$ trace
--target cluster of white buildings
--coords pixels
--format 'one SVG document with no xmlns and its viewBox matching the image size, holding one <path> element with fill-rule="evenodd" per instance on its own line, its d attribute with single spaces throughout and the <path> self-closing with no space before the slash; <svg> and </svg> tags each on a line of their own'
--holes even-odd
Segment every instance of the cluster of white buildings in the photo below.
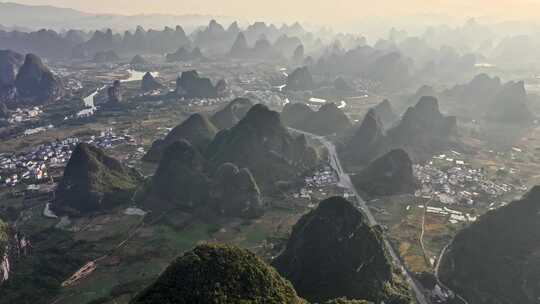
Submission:
<svg viewBox="0 0 540 304">
<path fill-rule="evenodd" d="M 449 217 L 449 222 L 453 224 L 462 223 L 473 222 L 477 220 L 477 217 L 463 212 L 451 209 L 447 207 L 443 207 L 443 208 L 438 207 L 428 206 L 426 212 L 429 213 L 439 215 L 445 217 Z M 424 206 L 420 205 L 419 208 L 424 208 Z"/>
<path fill-rule="evenodd" d="M 42 107 L 32 107 L 30 108 L 23 108 L 25 109 L 18 108 L 12 113 L 8 119 L 8 122 L 11 124 L 24 122 L 29 121 L 38 120 L 40 116 L 43 112 L 41 108 Z"/>
<path fill-rule="evenodd" d="M 322 188 L 328 186 L 334 185 L 338 183 L 338 178 L 334 171 L 328 166 L 324 166 L 324 167 L 318 170 L 311 176 L 305 177 L 304 181 L 305 181 L 304 187 L 301 188 L 299 192 L 292 195 L 296 198 L 301 198 L 311 200 L 313 195 L 317 192 L 319 194 L 323 196 L 326 194 Z M 311 207 L 315 207 L 315 205 L 310 205 Z"/>
<path fill-rule="evenodd" d="M 335 184 L 339 181 L 337 176 L 333 170 L 330 167 L 326 166 L 325 167 L 315 172 L 314 176 L 306 177 L 305 180 L 306 187 L 317 188 L 323 187 Z"/>
<path fill-rule="evenodd" d="M 187 102 L 187 106 L 193 107 L 191 106 L 204 107 L 211 106 L 225 103 L 231 100 L 230 98 L 221 97 L 215 98 L 206 98 L 198 99 L 200 98 L 191 99 L 187 99 L 183 97 L 179 99 L 181 103 Z"/>
<path fill-rule="evenodd" d="M 27 136 L 43 132 L 47 131 L 46 130 L 54 128 L 54 127 L 51 123 L 50 125 L 39 127 L 28 129 L 25 130 L 23 134 L 25 135 L 23 136 Z"/>
<path fill-rule="evenodd" d="M 421 184 L 421 188 L 416 192 L 416 196 L 430 198 L 435 197 L 441 202 L 447 204 L 460 204 L 473 205 L 480 197 L 491 199 L 496 198 L 512 190 L 512 186 L 505 184 L 498 184 L 488 179 L 485 174 L 483 169 L 475 169 L 465 163 L 465 161 L 454 159 L 445 155 L 439 155 L 425 165 L 414 165 L 414 174 Z M 442 169 L 433 164 L 436 161 L 442 161 L 446 162 Z"/>
<path fill-rule="evenodd" d="M 15 186 L 24 181 L 30 182 L 39 182 L 49 178 L 49 168 L 61 168 L 69 161 L 74 147 L 82 140 L 72 137 L 60 141 L 56 141 L 41 145 L 27 152 L 15 154 L 15 153 L 0 154 L 0 184 L 4 184 L 8 186 Z M 117 136 L 110 128 L 109 130 L 101 132 L 99 136 L 93 136 L 83 141 L 97 146 L 104 149 L 110 148 L 128 142 L 134 142 L 133 138 L 128 135 Z"/>
</svg>

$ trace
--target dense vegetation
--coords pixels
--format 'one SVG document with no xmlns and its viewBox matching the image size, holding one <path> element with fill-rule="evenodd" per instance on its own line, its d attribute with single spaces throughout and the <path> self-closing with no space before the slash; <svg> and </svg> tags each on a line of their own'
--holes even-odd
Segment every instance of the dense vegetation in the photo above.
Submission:
<svg viewBox="0 0 540 304">
<path fill-rule="evenodd" d="M 309 145 L 304 137 L 293 137 L 282 123 L 279 113 L 272 111 L 262 104 L 257 104 L 251 108 L 245 117 L 233 128 L 219 132 L 209 147 L 207 153 L 210 163 L 211 171 L 215 171 L 221 164 L 229 162 L 239 166 L 249 168 L 261 187 L 272 187 L 277 181 L 290 181 L 294 180 L 307 169 L 311 169 L 318 164 L 318 156 L 316 151 Z"/>
<path fill-rule="evenodd" d="M 32 236 L 33 248 L 31 254 L 24 256 L 16 257 L 11 258 L 11 266 L 13 271 L 10 275 L 10 279 L 2 285 L 1 291 L 0 302 L 2 304 L 18 303 L 23 304 L 45 303 L 61 292 L 61 283 L 87 262 L 96 257 L 95 248 L 90 244 L 83 241 L 78 241 L 73 239 L 72 233 L 54 228 L 48 228 Z"/>
<path fill-rule="evenodd" d="M 285 124 L 293 128 L 319 135 L 329 135 L 343 132 L 352 127 L 352 125 L 346 114 L 333 103 L 322 105 L 318 111 L 314 111 L 305 104 L 301 103 L 294 103 L 285 105 L 282 113 L 282 117 Z"/>
<path fill-rule="evenodd" d="M 380 231 L 369 226 L 364 219 L 362 214 L 348 201 L 340 197 L 334 197 L 321 202 L 317 209 L 302 217 L 294 227 L 285 251 L 275 259 L 274 265 L 283 276 L 291 281 L 300 295 L 310 301 L 321 302 L 345 296 L 351 299 L 366 299 L 378 303 L 382 301 L 386 303 L 399 304 L 411 303 L 411 298 L 405 285 L 398 280 L 394 272 L 391 260 L 388 256 L 384 246 Z"/>
<path fill-rule="evenodd" d="M 249 251 L 225 245 L 201 245 L 174 261 L 156 281 L 133 300 L 130 304 L 194 304 L 201 303 L 268 304 L 295 304 L 304 302 L 296 294 L 291 284 L 282 278 L 273 268 L 268 266 L 259 258 Z"/>
<path fill-rule="evenodd" d="M 123 203 L 128 203 L 134 190 L 142 178 L 136 170 L 124 166 L 117 160 L 107 155 L 101 149 L 83 142 L 76 147 L 68 163 L 64 172 L 64 176 L 58 187 L 56 194 L 56 199 L 53 204 L 53 208 L 56 212 L 77 215 L 109 209 Z"/>
<path fill-rule="evenodd" d="M 156 162 L 160 161 L 166 148 L 175 142 L 184 139 L 188 141 L 198 149 L 202 154 L 213 139 L 217 132 L 216 128 L 206 116 L 196 113 L 191 116 L 185 121 L 173 129 L 164 139 L 156 140 L 144 158 L 145 161 Z"/>
<path fill-rule="evenodd" d="M 0 219 L 0 262 L 3 257 L 5 252 L 6 246 L 8 242 L 8 227 L 7 223 L 6 223 Z"/>
<path fill-rule="evenodd" d="M 537 303 L 540 295 L 540 258 L 538 254 L 540 250 L 540 223 L 539 219 L 540 205 L 540 187 L 535 187 L 522 199 L 497 210 L 489 212 L 469 227 L 461 231 L 455 238 L 442 262 L 440 274 L 442 280 L 471 303 L 486 304 Z"/>
<path fill-rule="evenodd" d="M 352 177 L 352 181 L 357 189 L 361 190 L 371 196 L 385 196 L 405 194 L 413 194 L 418 187 L 418 183 L 414 176 L 412 162 L 406 152 L 400 149 L 396 149 L 391 151 L 374 161 L 366 168 Z"/>
</svg>

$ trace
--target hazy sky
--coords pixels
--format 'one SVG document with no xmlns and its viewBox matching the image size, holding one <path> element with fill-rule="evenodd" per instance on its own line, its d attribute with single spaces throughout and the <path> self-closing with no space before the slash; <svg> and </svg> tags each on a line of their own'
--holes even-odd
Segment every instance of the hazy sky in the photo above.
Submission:
<svg viewBox="0 0 540 304">
<path fill-rule="evenodd" d="M 253 0 L 13 0 L 13 2 L 28 4 L 51 5 L 74 8 L 88 12 L 98 13 L 141 14 L 161 13 L 168 14 L 204 14 L 223 15 L 248 19 L 266 18 L 277 20 L 296 20 L 320 23 L 347 22 L 364 16 L 383 16 L 408 15 L 420 13 L 427 13 L 446 14 L 459 17 L 501 17 L 505 19 L 527 19 L 540 17 L 540 0 L 398 0 Z"/>
</svg>

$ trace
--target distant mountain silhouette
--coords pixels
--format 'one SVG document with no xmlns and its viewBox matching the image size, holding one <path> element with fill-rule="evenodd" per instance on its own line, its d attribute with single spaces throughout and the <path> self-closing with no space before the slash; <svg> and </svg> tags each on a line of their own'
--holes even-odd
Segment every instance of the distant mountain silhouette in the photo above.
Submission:
<svg viewBox="0 0 540 304">
<path fill-rule="evenodd" d="M 300 103 L 296 103 L 294 104 L 287 104 L 284 108 L 282 114 L 283 120 L 285 124 L 294 128 L 319 135 L 328 135 L 341 133 L 353 126 L 350 121 L 343 111 L 337 107 L 334 103 L 323 104 L 318 111 L 312 111 L 307 105 Z"/>
<path fill-rule="evenodd" d="M 386 132 L 378 114 L 375 109 L 371 109 L 360 126 L 346 144 L 344 150 L 345 158 L 352 160 L 356 163 L 366 165 L 373 160 L 394 149 L 404 149 L 412 159 L 417 161 L 429 158 L 434 154 L 452 147 L 457 148 L 459 144 L 457 137 L 457 121 L 455 117 L 445 116 L 439 112 L 438 99 L 426 96 L 421 98 L 414 107 L 409 107 L 398 123 Z"/>
<path fill-rule="evenodd" d="M 177 78 L 176 85 L 176 95 L 180 97 L 195 98 L 215 98 L 219 96 L 223 91 L 223 83 L 217 82 L 219 83 L 214 86 L 209 78 L 200 77 L 196 70 L 182 72 L 181 76 Z"/>
<path fill-rule="evenodd" d="M 379 83 L 390 90 L 397 90 L 401 88 L 406 87 L 411 79 L 411 74 L 408 59 L 398 52 L 385 52 L 369 46 L 361 46 L 346 52 L 341 52 L 333 50 L 327 55 L 322 57 L 312 66 L 312 70 L 316 73 L 327 75 L 345 75 L 365 78 Z"/>
<path fill-rule="evenodd" d="M 484 119 L 490 122 L 499 123 L 509 123 L 523 125 L 531 124 L 535 117 L 529 108 L 527 95 L 524 82 L 510 82 L 503 84 L 498 77 L 491 77 L 485 74 L 480 74 L 468 83 L 462 85 L 458 85 L 450 89 L 440 93 L 444 106 L 458 115 L 477 120 Z"/>
</svg>

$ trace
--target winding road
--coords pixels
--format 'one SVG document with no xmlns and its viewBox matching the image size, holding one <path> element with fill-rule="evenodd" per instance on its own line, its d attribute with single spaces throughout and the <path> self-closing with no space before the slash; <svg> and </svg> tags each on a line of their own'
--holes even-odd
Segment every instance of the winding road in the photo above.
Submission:
<svg viewBox="0 0 540 304">
<path fill-rule="evenodd" d="M 351 181 L 350 176 L 344 171 L 342 166 L 334 144 L 324 137 L 309 133 L 300 130 L 289 128 L 291 130 L 297 133 L 303 134 L 319 141 L 325 146 L 328 151 L 329 160 L 332 167 L 337 172 L 340 185 L 347 189 L 357 197 L 357 207 L 367 218 L 369 225 L 374 226 L 378 225 L 378 223 L 363 199 L 358 193 Z M 407 282 L 412 289 L 419 304 L 431 304 L 431 302 L 427 300 L 421 288 L 413 278 L 403 264 L 401 260 L 392 247 L 386 236 L 383 233 L 383 240 L 386 248 L 392 259 L 395 266 L 401 270 Z"/>
<path fill-rule="evenodd" d="M 440 280 L 439 272 L 441 263 L 444 256 L 448 250 L 448 249 L 451 245 L 453 241 L 452 241 L 443 248 L 437 261 L 434 274 L 439 285 L 441 287 L 444 289 L 453 293 L 455 297 L 465 304 L 469 304 L 467 300 L 460 295 L 453 291 Z"/>
</svg>

